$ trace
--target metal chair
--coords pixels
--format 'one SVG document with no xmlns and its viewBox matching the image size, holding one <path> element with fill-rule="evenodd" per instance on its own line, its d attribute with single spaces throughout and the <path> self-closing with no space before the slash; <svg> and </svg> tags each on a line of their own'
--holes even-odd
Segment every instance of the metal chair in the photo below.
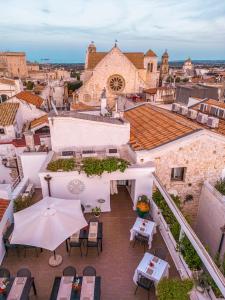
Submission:
<svg viewBox="0 0 225 300">
<path fill-rule="evenodd" d="M 66 266 L 68 267 L 64 268 L 63 272 L 63 276 L 74 276 L 75 278 L 76 274 L 76 269 L 72 266 Z"/>
<path fill-rule="evenodd" d="M 99 243 L 98 238 L 96 242 L 88 241 L 87 239 L 86 248 L 86 257 L 88 254 L 88 249 L 91 248 L 96 248 L 97 249 L 98 257 L 99 255 Z"/>
<path fill-rule="evenodd" d="M 167 256 L 167 254 L 168 253 L 166 249 L 167 248 L 162 248 L 158 247 L 159 248 L 155 248 L 154 253 L 155 256 L 163 260 L 165 260 Z"/>
<path fill-rule="evenodd" d="M 79 242 L 72 241 L 69 237 L 68 242 L 69 246 L 68 251 L 70 256 L 71 253 L 71 249 L 74 248 L 78 248 L 80 249 L 80 253 L 81 257 L 83 255 L 82 250 L 82 244 L 83 244 L 79 238 Z"/>
<path fill-rule="evenodd" d="M 1 267 L 0 270 L 0 278 L 10 278 L 10 273 L 8 269 Z"/>
<path fill-rule="evenodd" d="M 90 266 L 86 266 L 83 270 L 83 276 L 96 276 L 96 269 L 94 267 Z"/>
<path fill-rule="evenodd" d="M 140 287 L 148 291 L 148 300 L 151 298 L 149 298 L 150 294 L 150 291 L 153 286 L 154 286 L 154 282 L 149 279 L 145 277 L 140 274 L 138 274 L 137 286 L 134 293 L 136 295 L 138 288 Z"/>
<path fill-rule="evenodd" d="M 138 233 L 136 234 L 135 234 L 133 246 L 134 249 L 136 242 L 138 242 L 144 246 L 144 252 L 146 248 L 146 247 L 148 244 L 148 237 L 142 235 Z"/>
</svg>

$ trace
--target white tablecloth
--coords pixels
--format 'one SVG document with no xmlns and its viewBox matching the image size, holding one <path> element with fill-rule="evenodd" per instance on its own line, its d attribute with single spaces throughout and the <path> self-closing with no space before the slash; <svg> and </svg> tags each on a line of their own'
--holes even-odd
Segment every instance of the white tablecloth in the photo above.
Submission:
<svg viewBox="0 0 225 300">
<path fill-rule="evenodd" d="M 137 284 L 138 276 L 138 274 L 140 274 L 145 277 L 155 282 L 156 285 L 163 277 L 168 277 L 169 275 L 169 264 L 165 261 L 160 259 L 159 258 L 157 263 L 154 263 L 154 267 L 152 267 L 153 271 L 154 272 L 150 275 L 147 273 L 146 272 L 150 263 L 154 257 L 155 256 L 150 253 L 145 253 L 143 258 L 135 271 L 133 279 L 134 283 Z"/>
<path fill-rule="evenodd" d="M 139 233 L 140 234 L 144 236 L 148 237 L 148 242 L 149 248 L 150 250 L 152 242 L 153 236 L 153 234 L 156 233 L 156 223 L 152 222 L 148 220 L 145 220 L 144 219 L 137 217 L 137 218 L 133 226 L 130 231 L 130 241 L 133 241 L 135 237 L 135 234 Z M 143 221 L 143 219 L 145 222 L 145 226 L 142 225 Z M 140 228 L 144 228 L 144 231 L 140 229 Z"/>
</svg>

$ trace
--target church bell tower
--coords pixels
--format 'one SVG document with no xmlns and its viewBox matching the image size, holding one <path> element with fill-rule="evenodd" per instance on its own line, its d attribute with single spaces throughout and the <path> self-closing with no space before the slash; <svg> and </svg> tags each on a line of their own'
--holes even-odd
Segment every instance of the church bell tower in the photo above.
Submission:
<svg viewBox="0 0 225 300">
<path fill-rule="evenodd" d="M 86 52 L 85 65 L 85 69 L 89 68 L 88 67 L 88 58 L 90 53 L 92 53 L 96 52 L 96 47 L 93 41 L 89 44 L 89 45 Z"/>
<path fill-rule="evenodd" d="M 160 70 L 160 82 L 162 83 L 163 80 L 168 76 L 169 72 L 169 56 L 167 50 L 165 50 L 164 54 L 162 56 Z"/>
</svg>

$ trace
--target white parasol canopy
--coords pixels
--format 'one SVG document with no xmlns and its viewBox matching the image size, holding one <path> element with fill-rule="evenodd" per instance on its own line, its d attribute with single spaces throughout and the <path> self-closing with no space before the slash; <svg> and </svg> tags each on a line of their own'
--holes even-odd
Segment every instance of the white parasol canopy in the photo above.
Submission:
<svg viewBox="0 0 225 300">
<path fill-rule="evenodd" d="M 53 251 L 64 241 L 70 236 L 84 227 L 88 225 L 82 213 L 80 200 L 67 200 L 50 197 L 46 197 L 35 204 L 21 211 L 14 214 L 14 228 L 10 244 L 20 244 L 33 246 L 47 249 Z"/>
</svg>

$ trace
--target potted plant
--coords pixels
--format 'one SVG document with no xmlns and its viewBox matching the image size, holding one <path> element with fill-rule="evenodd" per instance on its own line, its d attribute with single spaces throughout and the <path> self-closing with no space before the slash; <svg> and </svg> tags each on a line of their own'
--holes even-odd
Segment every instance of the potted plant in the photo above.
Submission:
<svg viewBox="0 0 225 300">
<path fill-rule="evenodd" d="M 95 206 L 92 210 L 92 212 L 95 217 L 99 217 L 101 213 L 101 208 L 96 206 L 96 208 Z"/>
<path fill-rule="evenodd" d="M 147 217 L 148 213 L 149 215 L 150 207 L 149 200 L 147 196 L 146 195 L 142 195 L 138 197 L 138 199 L 136 207 L 136 211 L 139 217 L 143 218 Z"/>
</svg>

